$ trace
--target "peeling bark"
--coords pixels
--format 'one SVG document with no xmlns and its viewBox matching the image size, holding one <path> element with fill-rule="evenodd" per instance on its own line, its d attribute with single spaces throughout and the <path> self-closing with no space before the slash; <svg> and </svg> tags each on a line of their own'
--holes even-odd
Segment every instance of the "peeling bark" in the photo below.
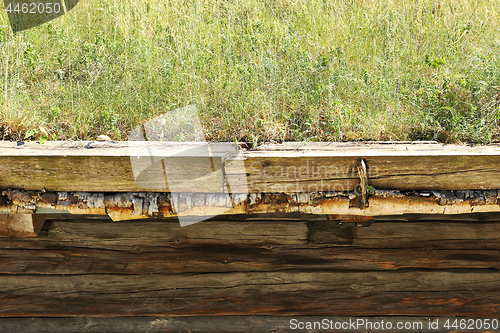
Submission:
<svg viewBox="0 0 500 333">
<path fill-rule="evenodd" d="M 1 210 L 13 213 L 32 212 L 38 207 L 66 210 L 73 214 L 109 214 L 114 221 L 150 217 L 197 216 L 283 212 L 287 213 L 296 212 L 312 214 L 321 214 L 367 216 L 394 215 L 411 213 L 430 214 L 457 214 L 473 212 L 493 212 L 500 211 L 498 190 L 441 191 L 423 192 L 416 191 L 376 190 L 374 194 L 368 198 L 369 205 L 363 209 L 358 207 L 356 196 L 351 193 L 302 193 L 298 194 L 270 193 L 232 194 L 232 195 L 213 193 L 179 193 L 137 192 L 122 193 L 60 192 L 35 192 L 9 189 L 2 192 Z"/>
</svg>

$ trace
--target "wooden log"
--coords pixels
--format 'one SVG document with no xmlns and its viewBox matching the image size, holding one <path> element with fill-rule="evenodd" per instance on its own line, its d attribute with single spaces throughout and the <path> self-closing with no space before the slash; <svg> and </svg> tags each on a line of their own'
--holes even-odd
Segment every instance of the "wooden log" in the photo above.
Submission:
<svg viewBox="0 0 500 333">
<path fill-rule="evenodd" d="M 223 192 L 223 179 L 222 160 L 227 154 L 226 145 L 210 145 L 210 156 L 205 156 L 196 149 L 205 147 L 204 143 L 165 143 L 145 142 L 136 144 L 124 142 L 48 142 L 42 146 L 38 144 L 29 142 L 19 146 L 12 142 L 0 142 L 0 155 L 3 167 L 0 171 L 0 189 L 13 188 L 38 191 L 43 188 L 49 191 L 114 191 L 123 192 L 150 191 L 169 192 L 172 185 L 177 191 L 214 192 Z M 136 163 L 141 160 L 146 164 L 152 164 L 151 168 L 141 168 L 142 172 L 135 176 L 131 159 Z M 161 160 L 168 157 L 169 183 L 167 183 L 164 176 Z M 198 179 L 196 187 L 190 186 L 188 180 Z"/>
<path fill-rule="evenodd" d="M 151 246 L 131 243 L 111 246 L 108 242 L 103 245 L 84 243 L 43 242 L 27 244 L 18 249 L 19 243 L 15 244 L 11 243 L 7 249 L 4 243 L 0 248 L 0 256 L 6 260 L 0 261 L 0 274 L 80 275 L 85 274 L 159 274 L 243 272 L 267 272 L 287 270 L 306 270 L 311 272 L 326 269 L 339 272 L 360 271 L 390 271 L 406 269 L 437 270 L 464 269 L 500 269 L 500 247 L 497 242 L 475 242 L 484 245 L 487 249 L 468 249 L 469 243 L 460 249 L 458 241 L 445 241 L 440 247 L 438 241 L 432 246 L 417 248 L 398 248 L 370 249 L 354 247 L 334 247 L 324 248 L 294 247 L 279 245 L 274 246 L 198 245 L 171 247 Z"/>
<path fill-rule="evenodd" d="M 151 191 L 170 192 L 168 186 L 175 185 L 176 192 L 183 192 L 183 183 L 186 187 L 186 192 L 222 192 L 228 190 L 232 193 L 255 193 L 266 192 L 289 193 L 305 193 L 323 191 L 352 191 L 359 182 L 357 167 L 361 159 L 366 160 L 368 183 L 378 189 L 423 190 L 500 189 L 500 147 L 496 145 L 472 147 L 468 146 L 433 144 L 399 144 L 323 143 L 310 144 L 296 143 L 261 147 L 258 151 L 243 150 L 236 156 L 227 149 L 227 143 L 210 143 L 210 158 L 191 151 L 200 148 L 200 143 L 106 142 L 48 142 L 42 146 L 35 143 L 26 143 L 20 146 L 10 142 L 1 142 L 0 147 L 0 157 L 4 166 L 0 172 L 0 188 L 16 188 L 29 190 L 74 191 L 115 191 L 124 192 Z M 142 176 L 149 186 L 145 188 L 138 185 L 134 176 L 131 159 L 135 155 L 158 166 L 151 169 L 145 168 Z M 169 163 L 170 185 L 166 185 L 164 177 L 158 175 L 160 162 L 168 157 Z M 188 185 L 185 180 L 194 178 L 201 180 L 196 188 Z"/>
<path fill-rule="evenodd" d="M 448 190 L 473 189 L 495 189 L 500 185 L 499 160 L 500 147 L 496 145 L 471 147 L 467 146 L 432 144 L 391 144 L 335 143 L 287 143 L 280 145 L 270 145 L 261 147 L 258 151 L 248 151 L 240 154 L 245 164 L 247 174 L 242 174 L 237 160 L 227 161 L 224 173 L 240 181 L 232 184 L 232 191 L 237 192 L 242 188 L 248 187 L 249 192 L 302 193 L 328 191 L 333 192 L 352 191 L 359 182 L 357 168 L 362 158 L 366 162 L 369 185 L 382 189 L 413 190 Z"/>
<path fill-rule="evenodd" d="M 164 275 L 159 274 L 122 276 L 114 275 L 38 276 L 2 276 L 0 300 L 4 305 L 0 310 L 0 317 L 53 317 L 97 315 L 117 316 L 230 315 L 314 315 L 363 316 L 390 315 L 438 316 L 446 315 L 491 317 L 499 315 L 500 288 L 498 284 L 500 273 L 486 270 L 476 271 L 438 272 L 341 272 L 293 272 L 186 274 Z"/>
<path fill-rule="evenodd" d="M 236 222 L 211 220 L 183 228 L 174 222 L 132 222 L 106 223 L 90 221 L 53 222 L 50 227 L 49 240 L 82 244 L 113 245 L 128 244 L 175 246 L 185 245 L 216 244 L 294 245 L 319 244 L 341 245 L 352 244 L 353 246 L 379 248 L 405 248 L 428 244 L 438 245 L 447 241 L 475 241 L 479 247 L 481 241 L 493 243 L 500 239 L 500 224 L 496 221 L 480 223 L 460 222 L 408 222 L 404 223 L 375 221 L 369 228 L 353 228 L 352 241 L 345 241 L 346 235 L 337 233 L 338 228 L 330 228 L 327 221 L 307 222 L 307 220 L 299 221 L 242 221 Z M 318 239 L 318 234 L 323 234 L 322 240 Z M 320 226 L 316 230 L 312 230 L 316 224 Z"/>
<path fill-rule="evenodd" d="M 177 224 L 160 222 L 160 224 L 171 224 L 164 227 L 155 222 L 133 223 L 113 223 L 71 220 L 72 222 L 55 222 L 45 237 L 34 240 L 6 239 L 0 241 L 0 265 L 0 274 L 136 274 L 153 273 L 158 274 L 195 272 L 200 273 L 270 271 L 299 269 L 304 270 L 368 271 L 374 270 L 423 269 L 500 269 L 500 231 L 498 222 L 482 223 L 407 223 L 409 229 L 397 223 L 385 222 L 376 222 L 371 227 L 356 229 L 356 238 L 349 240 L 335 234 L 328 234 L 322 238 L 310 231 L 307 245 L 305 239 L 303 221 L 267 221 L 268 228 L 261 221 L 245 222 L 232 222 L 234 227 L 217 231 L 222 224 L 207 222 L 188 228 L 180 228 Z M 330 229 L 324 220 L 327 227 L 321 233 L 347 230 L 336 228 Z M 320 223 L 315 221 L 308 224 L 316 226 Z"/>
<path fill-rule="evenodd" d="M 423 222 L 398 222 L 376 221 L 368 228 L 356 228 L 340 230 L 335 228 L 330 228 L 325 221 L 309 223 L 310 232 L 309 237 L 309 243 L 328 246 L 332 244 L 347 244 L 363 248 L 401 248 L 436 247 L 450 249 L 454 248 L 471 249 L 491 249 L 496 247 L 491 247 L 495 242 L 500 241 L 500 224 L 495 220 L 488 222 L 472 222 L 435 221 L 431 220 Z"/>
<path fill-rule="evenodd" d="M 179 246 L 183 244 L 259 244 L 269 246 L 281 244 L 292 245 L 307 245 L 307 221 L 293 223 L 276 221 L 272 222 L 265 221 L 237 222 L 211 220 L 187 227 L 182 227 L 176 222 L 129 222 L 107 223 L 88 221 L 84 223 L 76 222 L 62 222 L 54 221 L 51 225 L 49 235 L 51 240 L 70 242 L 74 244 L 88 243 L 105 244 L 127 244 L 144 245 Z"/>
<path fill-rule="evenodd" d="M 374 221 L 374 216 L 346 215 L 326 215 L 329 222 L 330 227 L 346 228 L 367 227 L 371 225 Z"/>
<path fill-rule="evenodd" d="M 182 317 L 122 317 L 116 318 L 108 317 L 56 318 L 5 318 L 0 321 L 0 325 L 8 332 L 43 333 L 100 333 L 104 332 L 137 333 L 189 333 L 194 332 L 261 333 L 290 332 L 311 332 L 315 327 L 317 331 L 329 328 L 349 328 L 352 322 L 356 323 L 354 327 L 357 331 L 368 330 L 373 333 L 393 333 L 402 331 L 401 327 L 407 326 L 406 331 L 444 333 L 459 333 L 445 327 L 446 320 L 450 319 L 452 324 L 457 318 L 452 317 L 446 318 L 401 317 L 395 316 L 373 317 L 362 317 L 358 318 L 330 316 L 326 317 L 312 316 L 250 316 L 204 316 Z M 467 332 L 494 332 L 481 329 L 468 329 Z M 429 323 L 436 324 L 436 329 L 429 327 Z M 378 330 L 372 327 L 383 327 Z M 482 318 L 466 318 L 474 320 Z"/>
<path fill-rule="evenodd" d="M 36 237 L 40 231 L 42 227 L 45 220 L 45 214 L 0 214 L 0 237 Z"/>
</svg>

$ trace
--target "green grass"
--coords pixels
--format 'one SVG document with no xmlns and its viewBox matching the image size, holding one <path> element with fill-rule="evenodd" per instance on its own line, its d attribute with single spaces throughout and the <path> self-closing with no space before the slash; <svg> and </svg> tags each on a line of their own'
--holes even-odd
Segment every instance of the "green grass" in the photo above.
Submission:
<svg viewBox="0 0 500 333">
<path fill-rule="evenodd" d="M 500 141 L 500 0 L 389 0 L 385 1 L 355 0 L 167 0 L 163 1 L 127 0 L 82 0 L 74 10 L 57 20 L 12 36 L 5 13 L 0 18 L 0 139 L 20 139 L 28 130 L 44 126 L 51 139 L 92 139 L 106 133 L 114 139 L 126 140 L 129 132 L 139 124 L 165 112 L 190 104 L 197 105 L 207 138 L 214 141 L 312 140 L 316 141 L 377 140 L 408 140 L 431 139 L 447 142 L 490 143 Z"/>
</svg>

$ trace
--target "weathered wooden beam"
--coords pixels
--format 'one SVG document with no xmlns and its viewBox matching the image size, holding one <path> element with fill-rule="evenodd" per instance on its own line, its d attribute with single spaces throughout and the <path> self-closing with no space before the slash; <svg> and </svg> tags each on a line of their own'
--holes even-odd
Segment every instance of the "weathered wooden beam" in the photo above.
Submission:
<svg viewBox="0 0 500 333">
<path fill-rule="evenodd" d="M 0 262 L 0 274 L 80 275 L 85 274 L 153 274 L 263 272 L 290 270 L 306 270 L 311 272 L 321 270 L 334 270 L 340 274 L 351 271 L 392 271 L 408 269 L 435 270 L 466 269 L 500 269 L 500 251 L 497 240 L 467 240 L 462 247 L 459 241 L 433 241 L 420 248 L 381 248 L 369 249 L 358 246 L 333 246 L 315 247 L 275 245 L 268 244 L 264 245 L 202 244 L 191 244 L 185 241 L 177 246 L 146 245 L 143 240 L 135 244 L 133 240 L 118 242 L 107 239 L 99 246 L 98 242 L 84 241 L 67 242 L 57 241 L 45 241 L 30 244 L 10 243 L 16 249 L 0 247 L 0 256 L 9 260 Z M 486 247 L 483 249 L 472 249 L 474 243 Z"/>
<path fill-rule="evenodd" d="M 368 184 L 379 189 L 414 190 L 446 190 L 477 189 L 493 189 L 500 185 L 500 145 L 472 146 L 433 144 L 402 144 L 328 143 L 286 143 L 276 145 L 266 145 L 255 151 L 244 151 L 239 157 L 245 164 L 245 175 L 241 171 L 238 159 L 228 161 L 225 165 L 225 174 L 239 180 L 232 185 L 232 191 L 238 192 L 247 186 L 249 192 L 302 193 L 328 191 L 332 192 L 353 191 L 360 181 L 357 169 L 362 159 L 366 162 Z"/>
<path fill-rule="evenodd" d="M 376 217 L 373 223 L 369 228 L 348 228 L 344 229 L 330 228 L 327 222 L 317 222 L 309 223 L 309 242 L 313 244 L 329 246 L 333 244 L 347 244 L 351 246 L 363 248 L 421 248 L 431 252 L 435 249 L 464 249 L 477 250 L 484 249 L 499 250 L 495 244 L 500 241 L 500 228 L 497 220 L 487 222 L 483 220 L 478 222 L 468 218 L 465 222 L 460 221 L 446 220 L 439 221 L 427 220 L 420 222 L 416 222 L 410 218 L 410 221 L 398 220 L 391 222 L 378 221 Z"/>
<path fill-rule="evenodd" d="M 326 216 L 329 222 L 329 227 L 349 228 L 364 227 L 371 226 L 374 221 L 374 216 L 345 215 L 333 215 L 331 214 Z"/>
<path fill-rule="evenodd" d="M 410 143 L 400 144 L 331 143 L 289 143 L 263 146 L 255 150 L 242 149 L 235 153 L 229 148 L 227 143 L 211 143 L 207 146 L 202 143 L 135 142 L 48 142 L 43 145 L 28 142 L 20 145 L 9 142 L 0 142 L 0 155 L 3 167 L 0 171 L 0 189 L 13 188 L 38 191 L 44 188 L 49 191 L 86 191 L 90 192 L 107 191 L 129 192 L 146 191 L 171 192 L 169 187 L 174 187 L 176 192 L 208 192 L 255 193 L 266 192 L 281 193 L 338 192 L 353 191 L 360 181 L 357 169 L 362 158 L 366 163 L 368 184 L 378 189 L 413 190 L 439 190 L 500 189 L 500 149 L 499 145 L 473 146 Z M 198 179 L 196 187 L 189 185 L 188 179 Z M 141 174 L 134 174 L 134 165 L 139 167 Z M 170 178 L 165 182 L 166 172 Z"/>
<path fill-rule="evenodd" d="M 227 144 L 139 142 L 48 142 L 43 145 L 27 142 L 21 145 L 11 142 L 0 142 L 0 157 L 3 166 L 0 172 L 0 189 L 15 188 L 39 191 L 43 189 L 50 191 L 104 191 L 131 192 L 152 190 L 162 192 L 169 192 L 172 186 L 178 191 L 213 192 L 223 192 L 224 182 L 222 164 L 223 160 L 228 154 Z M 189 180 L 198 178 L 197 187 L 190 186 Z M 169 179 L 166 183 L 164 170 L 167 165 Z"/>
<path fill-rule="evenodd" d="M 183 228 L 174 222 L 152 221 L 143 221 L 139 224 L 135 222 L 105 223 L 98 221 L 79 222 L 55 221 L 51 224 L 49 234 L 51 240 L 69 242 L 73 244 L 89 244 L 94 243 L 101 247 L 107 244 L 117 245 L 121 244 L 138 246 L 155 244 L 159 246 L 176 247 L 193 244 L 198 246 L 205 245 L 257 245 L 271 247 L 275 245 L 307 245 L 307 221 L 290 222 L 284 221 L 269 221 L 237 222 L 212 219 L 199 224 L 191 228 Z"/>
<path fill-rule="evenodd" d="M 6 214 L 0 213 L 0 236 L 5 237 L 36 237 L 40 231 L 42 227 L 45 220 L 45 215 L 41 214 Z"/>
<path fill-rule="evenodd" d="M 336 233 L 347 229 L 329 228 L 327 219 L 307 221 L 310 234 L 306 237 L 305 217 L 300 220 L 281 220 L 277 219 L 236 221 L 228 228 L 228 221 L 208 221 L 192 227 L 182 228 L 173 221 L 154 221 L 146 220 L 139 223 L 84 220 L 54 220 L 45 236 L 33 239 L 4 239 L 0 241 L 0 257 L 9 259 L 0 262 L 0 274 L 131 274 L 207 273 L 297 270 L 373 271 L 409 269 L 500 269 L 500 225 L 497 220 L 485 223 L 455 222 L 409 222 L 404 224 L 384 221 L 375 221 L 370 227 L 353 230 L 352 238 Z M 321 230 L 317 230 L 316 225 L 326 226 Z"/>
<path fill-rule="evenodd" d="M 0 310 L 0 317 L 51 317 L 97 315 L 117 316 L 232 315 L 309 315 L 366 316 L 389 315 L 438 316 L 446 315 L 492 317 L 498 316 L 500 312 L 498 301 L 500 294 L 498 283 L 500 272 L 493 270 L 470 270 L 466 272 L 460 270 L 443 272 L 423 271 L 360 272 L 302 271 L 188 274 L 103 275 L 40 276 L 4 275 L 0 281 L 0 302 L 7 305 Z"/>
</svg>

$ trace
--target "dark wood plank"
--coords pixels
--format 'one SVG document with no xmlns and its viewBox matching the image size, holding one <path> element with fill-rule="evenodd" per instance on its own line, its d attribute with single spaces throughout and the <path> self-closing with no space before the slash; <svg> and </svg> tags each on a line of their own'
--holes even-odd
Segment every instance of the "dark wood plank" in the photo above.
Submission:
<svg viewBox="0 0 500 333">
<path fill-rule="evenodd" d="M 452 223 L 451 222 L 439 222 L 377 223 L 373 224 L 374 229 L 362 228 L 357 228 L 353 230 L 353 244 L 357 246 L 370 247 L 397 247 L 402 246 L 409 247 L 426 246 L 431 243 L 438 244 L 442 242 L 457 240 L 464 240 L 475 241 L 479 243 L 485 241 L 498 241 L 500 237 L 500 223 L 483 222 L 471 223 Z"/>
<path fill-rule="evenodd" d="M 477 243 L 480 250 L 482 241 L 493 244 L 500 239 L 500 223 L 492 221 L 488 222 L 397 222 L 376 221 L 369 227 L 347 229 L 331 228 L 323 215 L 313 220 L 272 220 L 234 221 L 213 219 L 182 228 L 178 223 L 148 220 L 139 220 L 139 222 L 130 222 L 103 223 L 96 221 L 69 222 L 53 221 L 50 230 L 50 239 L 56 241 L 75 242 L 81 244 L 121 244 L 128 245 L 132 244 L 172 246 L 195 244 L 292 244 L 299 245 L 308 243 L 312 245 L 351 245 L 367 248 L 405 248 L 432 245 L 437 246 L 448 243 L 455 245 L 454 241 L 469 241 L 469 244 Z"/>
<path fill-rule="evenodd" d="M 469 271 L 428 272 L 330 272 L 287 272 L 163 275 L 159 274 L 122 276 L 118 275 L 34 276 L 3 276 L 0 282 L 0 301 L 3 305 L 0 309 L 0 317 L 52 317 L 94 315 L 120 316 L 163 315 L 321 315 L 355 316 L 390 315 L 439 316 L 447 315 L 492 317 L 500 315 L 500 287 L 498 283 L 500 272 L 492 270 Z"/>
<path fill-rule="evenodd" d="M 329 246 L 334 245 L 350 245 L 362 248 L 404 248 L 433 247 L 452 249 L 486 249 L 495 248 L 495 243 L 500 241 L 500 223 L 493 220 L 489 222 L 477 222 L 471 218 L 470 222 L 460 222 L 468 218 L 463 217 L 456 220 L 458 222 L 441 220 L 435 221 L 431 216 L 428 221 L 416 222 L 405 220 L 390 222 L 377 220 L 369 227 L 339 229 L 328 227 L 327 222 L 309 222 L 309 239 L 310 244 Z"/>
<path fill-rule="evenodd" d="M 157 221 L 153 222 L 130 222 L 104 223 L 96 221 L 77 222 L 59 221 L 53 221 L 49 231 L 50 240 L 69 242 L 73 244 L 97 244 L 101 245 L 108 244 L 176 246 L 183 244 L 257 244 L 265 245 L 290 244 L 303 245 L 307 243 L 307 221 L 301 221 L 259 221 L 237 222 L 213 219 L 185 227 L 181 227 L 178 222 Z"/>
<path fill-rule="evenodd" d="M 390 249 L 369 249 L 346 247 L 322 248 L 292 248 L 288 246 L 261 246 L 207 245 L 171 247 L 153 247 L 134 244 L 106 249 L 84 246 L 80 243 L 71 245 L 54 242 L 38 242 L 38 244 L 30 244 L 32 248 L 5 248 L 5 243 L 0 246 L 0 274 L 40 274 L 44 275 L 67 274 L 158 274 L 181 273 L 255 272 L 291 270 L 299 270 L 374 271 L 409 269 L 434 269 L 438 270 L 457 269 L 500 269 L 500 244 L 491 242 L 487 245 L 497 249 L 444 249 L 437 247 Z"/>
<path fill-rule="evenodd" d="M 45 214 L 46 216 L 46 220 L 55 220 L 70 221 L 72 220 L 77 221 L 96 220 L 102 222 L 112 222 L 111 218 L 109 216 L 105 215 L 82 214 L 80 214 L 58 213 L 54 213 L 56 214 Z"/>
<path fill-rule="evenodd" d="M 309 235 L 306 241 L 306 222 L 291 218 L 284 222 L 278 214 L 275 220 L 264 221 L 262 216 L 253 216 L 251 221 L 220 221 L 214 220 L 183 228 L 176 223 L 147 220 L 138 222 L 101 222 L 85 220 L 55 221 L 45 236 L 29 240 L 7 239 L 0 240 L 0 274 L 119 274 L 233 272 L 274 271 L 294 269 L 311 270 L 355 270 L 440 269 L 500 269 L 500 223 L 450 222 L 407 222 L 403 223 L 377 222 L 370 227 L 350 229 L 330 228 L 327 221 L 308 221 Z"/>
</svg>

